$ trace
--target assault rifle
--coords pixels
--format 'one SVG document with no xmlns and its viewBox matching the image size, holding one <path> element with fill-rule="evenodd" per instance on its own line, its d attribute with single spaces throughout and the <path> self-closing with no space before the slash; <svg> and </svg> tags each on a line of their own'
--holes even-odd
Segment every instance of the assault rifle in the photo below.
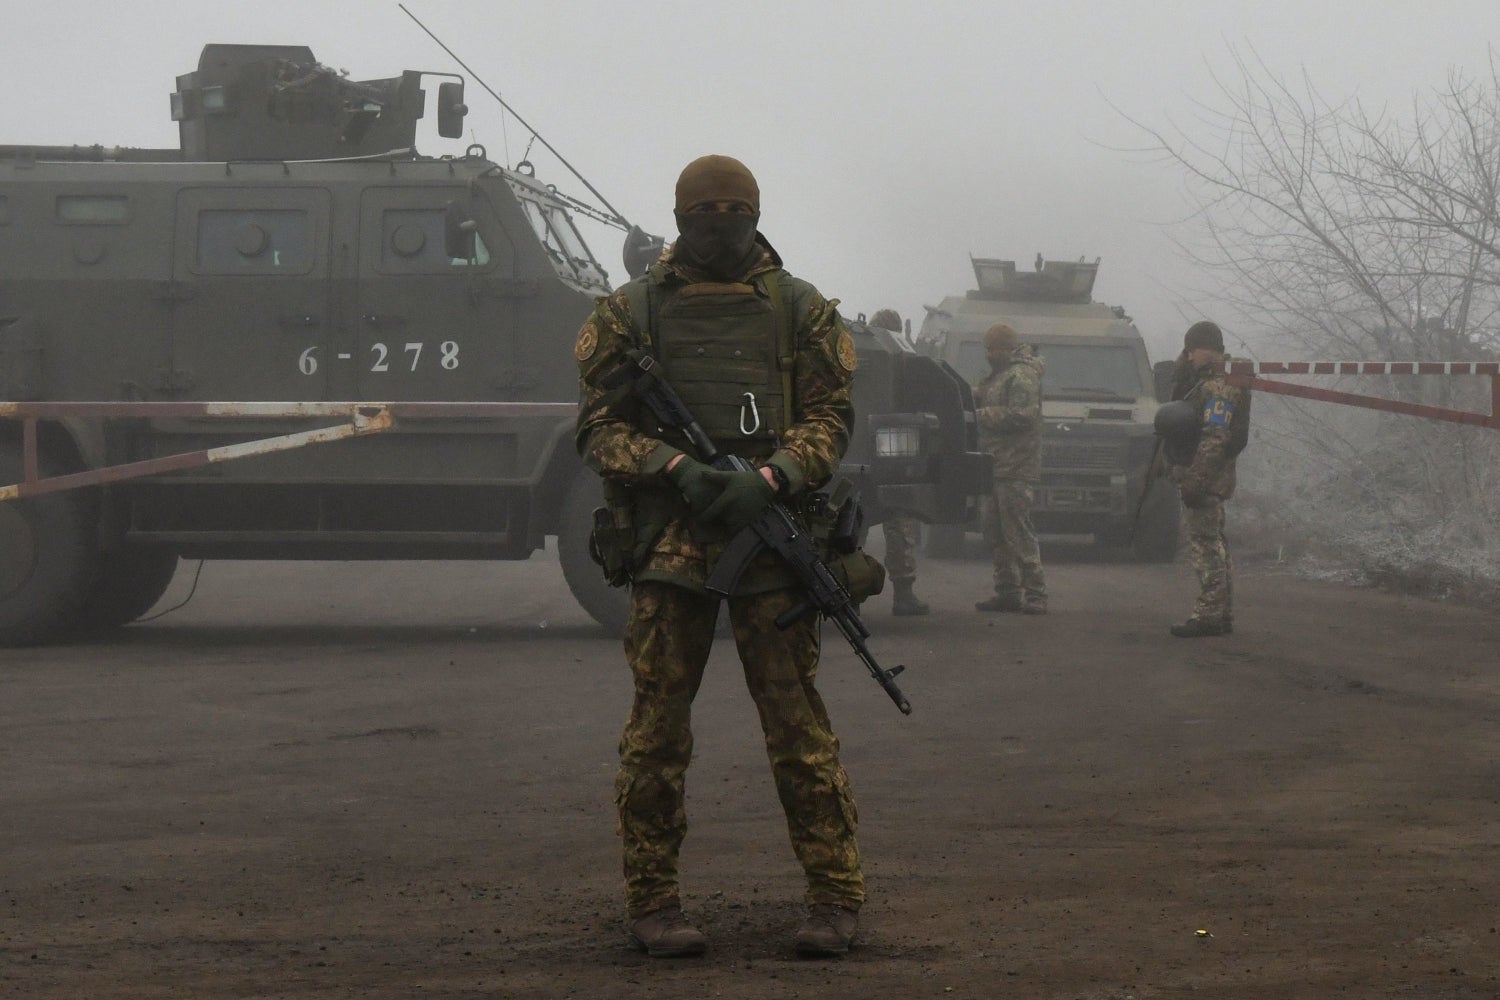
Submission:
<svg viewBox="0 0 1500 1000">
<path fill-rule="evenodd" d="M 1164 460 L 1164 438 L 1157 435 L 1151 458 L 1144 472 L 1139 492 L 1136 498 L 1130 523 L 1130 529 L 1128 537 L 1128 544 L 1134 544 L 1144 507 L 1157 479 L 1163 474 Z"/>
<path fill-rule="evenodd" d="M 784 629 L 810 614 L 820 614 L 834 623 L 872 675 L 903 714 L 911 714 L 911 705 L 893 679 L 905 669 L 901 664 L 887 670 L 878 664 L 865 641 L 871 634 L 858 615 L 849 592 L 837 581 L 809 538 L 780 502 L 772 502 L 754 522 L 731 539 L 710 575 L 705 587 L 727 598 L 744 569 L 759 552 L 769 549 L 779 554 L 796 575 L 803 590 L 803 600 L 776 619 L 776 627 Z M 717 469 L 728 471 L 754 470 L 750 461 L 720 451 L 661 372 L 655 358 L 641 350 L 627 352 L 628 361 L 602 379 L 607 389 L 627 386 L 648 405 L 661 425 L 683 431 L 705 462 Z"/>
</svg>

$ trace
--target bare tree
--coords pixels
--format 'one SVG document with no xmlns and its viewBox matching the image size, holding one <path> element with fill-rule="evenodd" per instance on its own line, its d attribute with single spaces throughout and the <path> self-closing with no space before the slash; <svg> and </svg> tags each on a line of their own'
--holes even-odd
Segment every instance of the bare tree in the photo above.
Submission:
<svg viewBox="0 0 1500 1000">
<path fill-rule="evenodd" d="M 1329 100 L 1304 73 L 1296 82 L 1277 77 L 1259 58 L 1231 51 L 1229 69 L 1202 103 L 1195 126 L 1156 128 L 1131 119 L 1149 138 L 1148 149 L 1183 171 L 1196 225 L 1182 226 L 1180 250 L 1216 280 L 1215 299 L 1254 351 L 1329 360 L 1485 360 L 1500 356 L 1500 73 L 1494 57 L 1481 77 L 1454 70 L 1443 89 L 1414 96 L 1405 112 L 1368 108 L 1358 99 Z M 1258 436 L 1267 446 L 1247 454 L 1247 483 L 1259 483 L 1262 506 L 1280 511 L 1283 527 L 1326 542 L 1361 560 L 1459 564 L 1500 577 L 1500 433 L 1279 400 L 1257 405 Z M 1488 386 L 1448 379 L 1406 379 L 1358 388 L 1452 407 L 1488 408 Z"/>
</svg>

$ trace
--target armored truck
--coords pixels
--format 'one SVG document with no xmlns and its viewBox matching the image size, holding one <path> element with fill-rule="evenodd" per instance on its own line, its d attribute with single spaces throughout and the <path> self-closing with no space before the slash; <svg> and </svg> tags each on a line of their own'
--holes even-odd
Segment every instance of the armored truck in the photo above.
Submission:
<svg viewBox="0 0 1500 1000">
<path fill-rule="evenodd" d="M 196 71 L 179 77 L 169 104 L 181 136 L 178 149 L 0 146 L 0 644 L 17 645 L 117 627 L 140 616 L 163 595 L 180 559 L 527 559 L 555 535 L 566 581 L 586 611 L 611 628 L 623 622 L 625 601 L 588 559 L 586 533 L 602 490 L 573 451 L 577 388 L 573 339 L 609 278 L 574 222 L 589 207 L 538 179 L 528 164 L 498 165 L 476 144 L 460 156 L 422 156 L 415 149 L 418 122 L 434 104 L 438 135 L 457 139 L 463 132 L 463 79 L 411 70 L 389 79 L 352 81 L 298 46 L 206 45 Z M 945 364 L 893 347 L 853 322 L 862 369 L 855 386 L 861 422 L 844 471 L 861 487 L 872 522 L 893 506 L 936 522 L 962 518 L 964 496 L 985 489 L 968 388 Z"/>
<path fill-rule="evenodd" d="M 1105 550 L 1128 547 L 1135 558 L 1169 562 L 1178 550 L 1180 510 L 1165 480 L 1155 480 L 1141 504 L 1141 493 L 1155 446 L 1152 422 L 1159 399 L 1158 377 L 1148 358 L 1142 335 L 1122 307 L 1095 302 L 1092 297 L 1099 262 L 1048 260 L 1039 255 L 1030 269 L 1017 268 L 1016 261 L 971 257 L 977 287 L 928 307 L 917 337 L 917 350 L 947 362 L 973 385 L 990 373 L 981 337 L 994 323 L 1006 322 L 1044 358 L 1041 478 L 1032 515 L 1039 534 L 1088 535 Z"/>
</svg>

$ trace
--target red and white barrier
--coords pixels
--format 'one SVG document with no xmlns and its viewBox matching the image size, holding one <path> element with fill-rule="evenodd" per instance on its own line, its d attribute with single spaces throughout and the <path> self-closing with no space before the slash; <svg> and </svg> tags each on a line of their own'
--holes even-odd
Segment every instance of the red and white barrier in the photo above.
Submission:
<svg viewBox="0 0 1500 1000">
<path fill-rule="evenodd" d="M 1401 362 L 1329 361 L 1279 362 L 1230 359 L 1225 366 L 1229 382 L 1252 390 L 1378 410 L 1467 425 L 1500 429 L 1500 362 Z M 1267 375 L 1417 376 L 1469 376 L 1488 377 L 1491 382 L 1491 404 L 1489 414 L 1433 406 L 1266 379 Z"/>
</svg>

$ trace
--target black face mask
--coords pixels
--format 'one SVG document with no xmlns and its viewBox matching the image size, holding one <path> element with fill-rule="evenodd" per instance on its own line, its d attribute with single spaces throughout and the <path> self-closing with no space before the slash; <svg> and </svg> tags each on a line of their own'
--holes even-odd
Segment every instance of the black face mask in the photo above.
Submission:
<svg viewBox="0 0 1500 1000">
<path fill-rule="evenodd" d="M 680 238 L 676 246 L 685 263 L 721 279 L 732 280 L 743 277 L 759 256 L 755 240 L 759 214 L 716 212 L 677 212 L 676 216 Z"/>
</svg>

